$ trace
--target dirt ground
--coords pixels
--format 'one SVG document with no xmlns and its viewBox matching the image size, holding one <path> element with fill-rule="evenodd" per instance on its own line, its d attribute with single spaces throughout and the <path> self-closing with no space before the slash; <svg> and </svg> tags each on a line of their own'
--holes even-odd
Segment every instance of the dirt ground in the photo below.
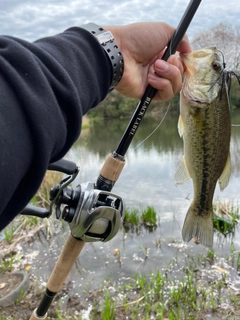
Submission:
<svg viewBox="0 0 240 320">
<path fill-rule="evenodd" d="M 70 320 L 89 319 L 100 320 L 102 319 L 100 311 L 89 317 L 80 317 L 87 309 L 87 305 L 96 305 L 101 298 L 102 292 L 97 290 L 93 292 L 89 292 L 86 300 L 82 300 L 78 297 L 68 296 L 68 292 L 72 289 L 72 285 L 70 281 L 68 284 L 65 284 L 61 292 L 57 294 L 48 311 L 48 320 Z M 44 293 L 44 290 L 36 294 L 36 284 L 32 278 L 29 290 L 27 294 L 22 301 L 10 306 L 2 308 L 0 306 L 0 320 L 29 320 L 34 309 L 38 307 L 40 301 Z M 235 310 L 234 314 L 225 314 L 216 312 L 211 314 L 198 314 L 194 320 L 226 320 L 224 319 L 232 320 L 236 320 L 240 319 L 240 310 Z M 129 312 L 119 309 L 115 318 L 117 320 L 122 320 L 131 319 L 131 311 Z M 139 317 L 138 320 L 143 320 L 147 318 L 144 314 L 139 313 Z M 64 305 L 60 302 L 62 297 L 66 297 Z M 161 320 L 169 320 L 167 317 Z M 57 313 L 59 310 L 59 316 Z"/>
<path fill-rule="evenodd" d="M 84 297 L 74 296 L 71 294 L 73 286 L 72 282 L 64 283 L 64 286 L 61 291 L 57 294 L 48 311 L 48 320 L 81 320 L 103 320 L 101 319 L 109 320 L 101 317 L 101 303 L 104 295 L 102 290 L 98 290 L 90 292 L 86 292 Z M 34 276 L 30 275 L 30 286 L 28 291 L 21 301 L 7 307 L 0 307 L 0 320 L 29 320 L 32 314 L 33 310 L 37 308 L 44 294 L 45 289 L 45 285 L 39 286 L 37 285 L 38 281 Z M 197 314 L 194 320 L 240 320 L 240 309 L 235 308 L 230 314 L 228 310 L 215 310 L 215 313 L 203 314 Z M 14 278 L 9 279 L 4 272 L 0 268 L 0 298 L 9 292 L 9 288 L 13 288 L 18 285 Z M 0 258 L 3 264 L 17 253 L 16 247 L 12 247 L 2 241 L 1 246 Z M 132 319 L 132 313 L 131 308 L 125 309 L 117 307 L 116 312 L 115 320 L 121 320 Z M 150 319 L 145 314 L 141 314 L 141 303 L 135 306 L 138 310 L 138 317 L 134 320 L 141 320 Z M 83 316 L 87 311 L 89 306 L 93 306 L 94 310 L 94 315 L 88 316 Z M 26 266 L 22 260 L 19 265 L 15 266 L 15 269 L 20 270 L 26 269 Z M 21 241 L 26 241 L 26 237 L 21 237 Z M 136 296 L 134 299 L 136 301 L 140 298 Z M 160 320 L 169 320 L 165 318 Z M 36 230 L 40 230 L 38 226 Z"/>
<path fill-rule="evenodd" d="M 36 294 L 36 285 L 32 279 L 30 282 L 30 287 L 28 292 L 21 302 L 19 302 L 7 307 L 0 307 L 0 319 L 13 320 L 29 320 L 30 317 L 34 309 L 38 307 L 39 304 L 44 293 L 44 290 Z M 61 312 L 61 317 L 65 315 L 67 319 L 80 319 L 73 316 L 76 314 L 76 310 L 79 311 L 83 309 L 81 302 L 80 303 L 79 298 L 69 297 L 64 308 L 65 310 Z M 48 319 L 59 319 L 55 310 L 59 310 L 59 301 L 61 297 L 66 296 L 68 292 L 71 288 L 71 283 L 67 283 L 64 287 L 59 294 L 57 294 L 51 306 L 48 311 Z M 8 277 L 4 276 L 5 280 Z M 16 284 L 16 280 L 13 284 L 14 285 Z M 3 279 L 1 276 L 1 283 Z"/>
</svg>

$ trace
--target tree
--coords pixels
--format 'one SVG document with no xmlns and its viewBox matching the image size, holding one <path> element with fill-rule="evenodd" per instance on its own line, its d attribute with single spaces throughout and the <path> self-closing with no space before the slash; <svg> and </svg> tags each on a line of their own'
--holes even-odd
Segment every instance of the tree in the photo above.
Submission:
<svg viewBox="0 0 240 320">
<path fill-rule="evenodd" d="M 123 118 L 127 116 L 132 115 L 137 107 L 139 100 L 137 99 L 126 97 L 117 92 L 118 91 L 113 90 L 112 92 L 108 94 L 106 98 L 98 105 L 98 107 L 93 109 L 88 112 L 89 117 L 92 118 L 110 119 L 113 118 Z M 159 109 L 161 102 L 161 108 L 168 106 L 169 102 L 167 101 L 152 101 L 150 109 L 153 113 L 155 109 Z M 175 95 L 173 99 L 171 100 L 171 104 L 177 106 L 179 99 L 179 95 Z M 165 110 L 165 108 L 162 109 Z"/>
<path fill-rule="evenodd" d="M 238 75 L 240 72 L 240 26 L 234 27 L 229 24 L 221 23 L 207 30 L 201 32 L 197 35 L 195 37 L 191 43 L 193 50 L 199 49 L 205 47 L 212 46 L 216 46 L 222 53 L 224 57 L 224 61 L 226 62 L 226 69 L 236 72 Z M 231 92 L 230 96 L 232 108 L 240 108 L 240 95 L 239 84 L 236 77 L 232 77 Z"/>
<path fill-rule="evenodd" d="M 192 44 L 193 49 L 199 49 L 205 47 L 212 46 L 216 46 L 223 53 L 226 64 L 227 69 L 235 72 L 240 71 L 240 26 L 233 27 L 232 25 L 225 23 L 221 23 L 207 30 L 201 32 L 193 39 Z"/>
</svg>

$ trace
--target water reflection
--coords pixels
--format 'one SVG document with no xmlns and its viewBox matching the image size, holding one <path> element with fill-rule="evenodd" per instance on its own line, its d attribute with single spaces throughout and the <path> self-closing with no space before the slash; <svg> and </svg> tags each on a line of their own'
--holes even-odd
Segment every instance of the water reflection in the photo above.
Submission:
<svg viewBox="0 0 240 320">
<path fill-rule="evenodd" d="M 192 197 L 192 185 L 191 181 L 182 186 L 178 187 L 174 185 L 173 178 L 176 168 L 183 154 L 183 143 L 178 134 L 177 127 L 178 115 L 173 113 L 169 113 L 159 129 L 148 139 L 144 143 L 137 147 L 157 126 L 162 117 L 148 117 L 144 119 L 126 155 L 126 164 L 120 177 L 114 188 L 114 192 L 119 192 L 129 206 L 137 206 L 144 207 L 148 205 L 154 206 L 160 213 L 161 219 L 172 219 L 173 215 L 177 214 L 180 221 L 184 218 L 188 206 Z M 84 136 L 83 134 L 69 154 L 70 159 L 80 164 L 81 168 L 79 183 L 87 180 L 95 181 L 100 169 L 108 154 L 116 149 L 129 120 L 129 119 L 96 123 Z M 238 177 L 240 170 L 240 165 L 238 159 L 240 144 L 240 127 L 233 127 L 231 145 L 232 173 L 231 179 L 228 187 L 222 193 L 217 185 L 215 196 L 216 199 L 223 199 L 238 200 Z M 240 113 L 235 111 L 233 114 L 233 123 L 240 123 Z"/>
<path fill-rule="evenodd" d="M 192 186 L 191 181 L 180 187 L 174 186 L 173 177 L 178 163 L 182 156 L 182 142 L 177 131 L 178 115 L 169 113 L 159 129 L 146 141 L 141 146 L 137 147 L 157 126 L 162 119 L 158 116 L 145 118 L 142 123 L 126 155 L 126 164 L 119 179 L 114 187 L 113 191 L 123 197 L 127 207 L 133 207 L 144 209 L 148 206 L 153 206 L 158 214 L 160 221 L 160 226 L 151 233 L 144 229 L 138 234 L 127 233 L 120 229 L 116 237 L 107 243 L 86 244 L 68 279 L 75 280 L 77 293 L 86 285 L 91 285 L 91 290 L 98 286 L 104 278 L 116 278 L 132 276 L 136 272 L 148 272 L 166 267 L 169 262 L 175 255 L 179 255 L 186 260 L 185 252 L 196 254 L 207 254 L 207 249 L 196 245 L 192 241 L 186 248 L 181 241 L 181 227 L 192 198 Z M 77 163 L 81 168 L 77 183 L 89 181 L 94 182 L 108 154 L 115 150 L 126 127 L 129 119 L 95 123 L 91 128 L 86 130 L 68 154 L 68 159 Z M 240 148 L 240 127 L 233 127 L 231 145 L 231 156 L 233 165 L 232 176 L 228 187 L 222 192 L 216 187 L 215 199 L 238 202 L 239 194 L 239 175 L 240 167 L 238 159 Z M 37 242 L 31 244 L 30 250 L 40 250 L 39 261 L 44 261 L 44 276 L 48 277 L 55 261 L 67 237 L 68 227 L 65 232 L 58 235 L 45 245 L 45 252 Z M 232 237 L 225 238 L 216 233 L 214 241 L 214 248 L 220 259 L 228 254 L 231 250 Z M 235 231 L 234 242 L 235 251 L 240 249 L 240 235 L 237 227 Z M 233 122 L 240 123 L 240 113 L 234 112 L 233 117 Z M 121 266 L 114 253 L 117 248 L 121 254 Z M 33 270 L 39 270 L 37 262 Z M 146 249 L 149 254 L 146 260 Z M 49 245 L 51 249 L 49 254 Z"/>
<path fill-rule="evenodd" d="M 94 122 L 94 124 L 91 128 L 87 130 L 87 134 L 83 134 L 77 142 L 74 149 L 76 150 L 78 146 L 85 146 L 88 151 L 98 155 L 101 157 L 105 157 L 106 153 L 114 151 L 117 147 L 130 119 L 125 119 Z M 165 152 L 176 152 L 182 149 L 182 140 L 177 133 L 177 124 L 178 118 L 176 113 L 171 112 L 167 116 L 157 131 L 148 139 L 144 143 L 144 153 L 155 148 L 158 153 Z M 158 125 L 161 120 L 162 115 L 156 113 L 154 117 L 148 117 L 144 118 L 134 138 L 130 147 L 131 151 L 144 140 Z"/>
</svg>

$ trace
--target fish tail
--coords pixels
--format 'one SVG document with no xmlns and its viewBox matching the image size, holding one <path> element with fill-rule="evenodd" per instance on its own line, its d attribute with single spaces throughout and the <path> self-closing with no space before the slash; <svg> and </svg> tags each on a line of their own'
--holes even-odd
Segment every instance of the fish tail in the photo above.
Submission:
<svg viewBox="0 0 240 320">
<path fill-rule="evenodd" d="M 193 204 L 192 204 L 189 209 L 186 216 L 183 227 L 182 232 L 182 237 L 185 242 L 189 242 L 192 238 L 197 238 L 200 243 L 204 246 L 209 247 L 209 248 L 213 246 L 213 215 L 212 211 L 199 215 L 196 214 L 196 210 L 194 210 Z"/>
</svg>

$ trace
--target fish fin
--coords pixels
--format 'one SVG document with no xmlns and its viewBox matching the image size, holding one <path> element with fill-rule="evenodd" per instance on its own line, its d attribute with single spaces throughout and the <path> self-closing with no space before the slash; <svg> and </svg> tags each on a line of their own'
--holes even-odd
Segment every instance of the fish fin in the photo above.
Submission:
<svg viewBox="0 0 240 320">
<path fill-rule="evenodd" d="M 219 186 L 221 191 L 225 189 L 227 186 L 229 182 L 231 173 L 231 165 L 230 154 L 229 152 L 228 156 L 225 166 L 221 175 L 218 182 L 219 182 Z"/>
<path fill-rule="evenodd" d="M 183 157 L 175 173 L 174 177 L 174 181 L 175 185 L 180 185 L 185 183 L 191 178 L 188 171 L 185 161 L 185 158 Z"/>
<path fill-rule="evenodd" d="M 183 121 L 181 116 L 180 114 L 178 121 L 178 131 L 181 138 L 183 135 L 184 130 L 184 126 Z"/>
<path fill-rule="evenodd" d="M 196 215 L 193 204 L 192 203 L 187 213 L 184 223 L 182 231 L 182 237 L 184 242 L 189 242 L 192 238 L 197 238 L 200 243 L 204 246 L 211 248 L 213 245 L 213 213 L 211 212 L 207 212 L 203 215 Z"/>
</svg>

